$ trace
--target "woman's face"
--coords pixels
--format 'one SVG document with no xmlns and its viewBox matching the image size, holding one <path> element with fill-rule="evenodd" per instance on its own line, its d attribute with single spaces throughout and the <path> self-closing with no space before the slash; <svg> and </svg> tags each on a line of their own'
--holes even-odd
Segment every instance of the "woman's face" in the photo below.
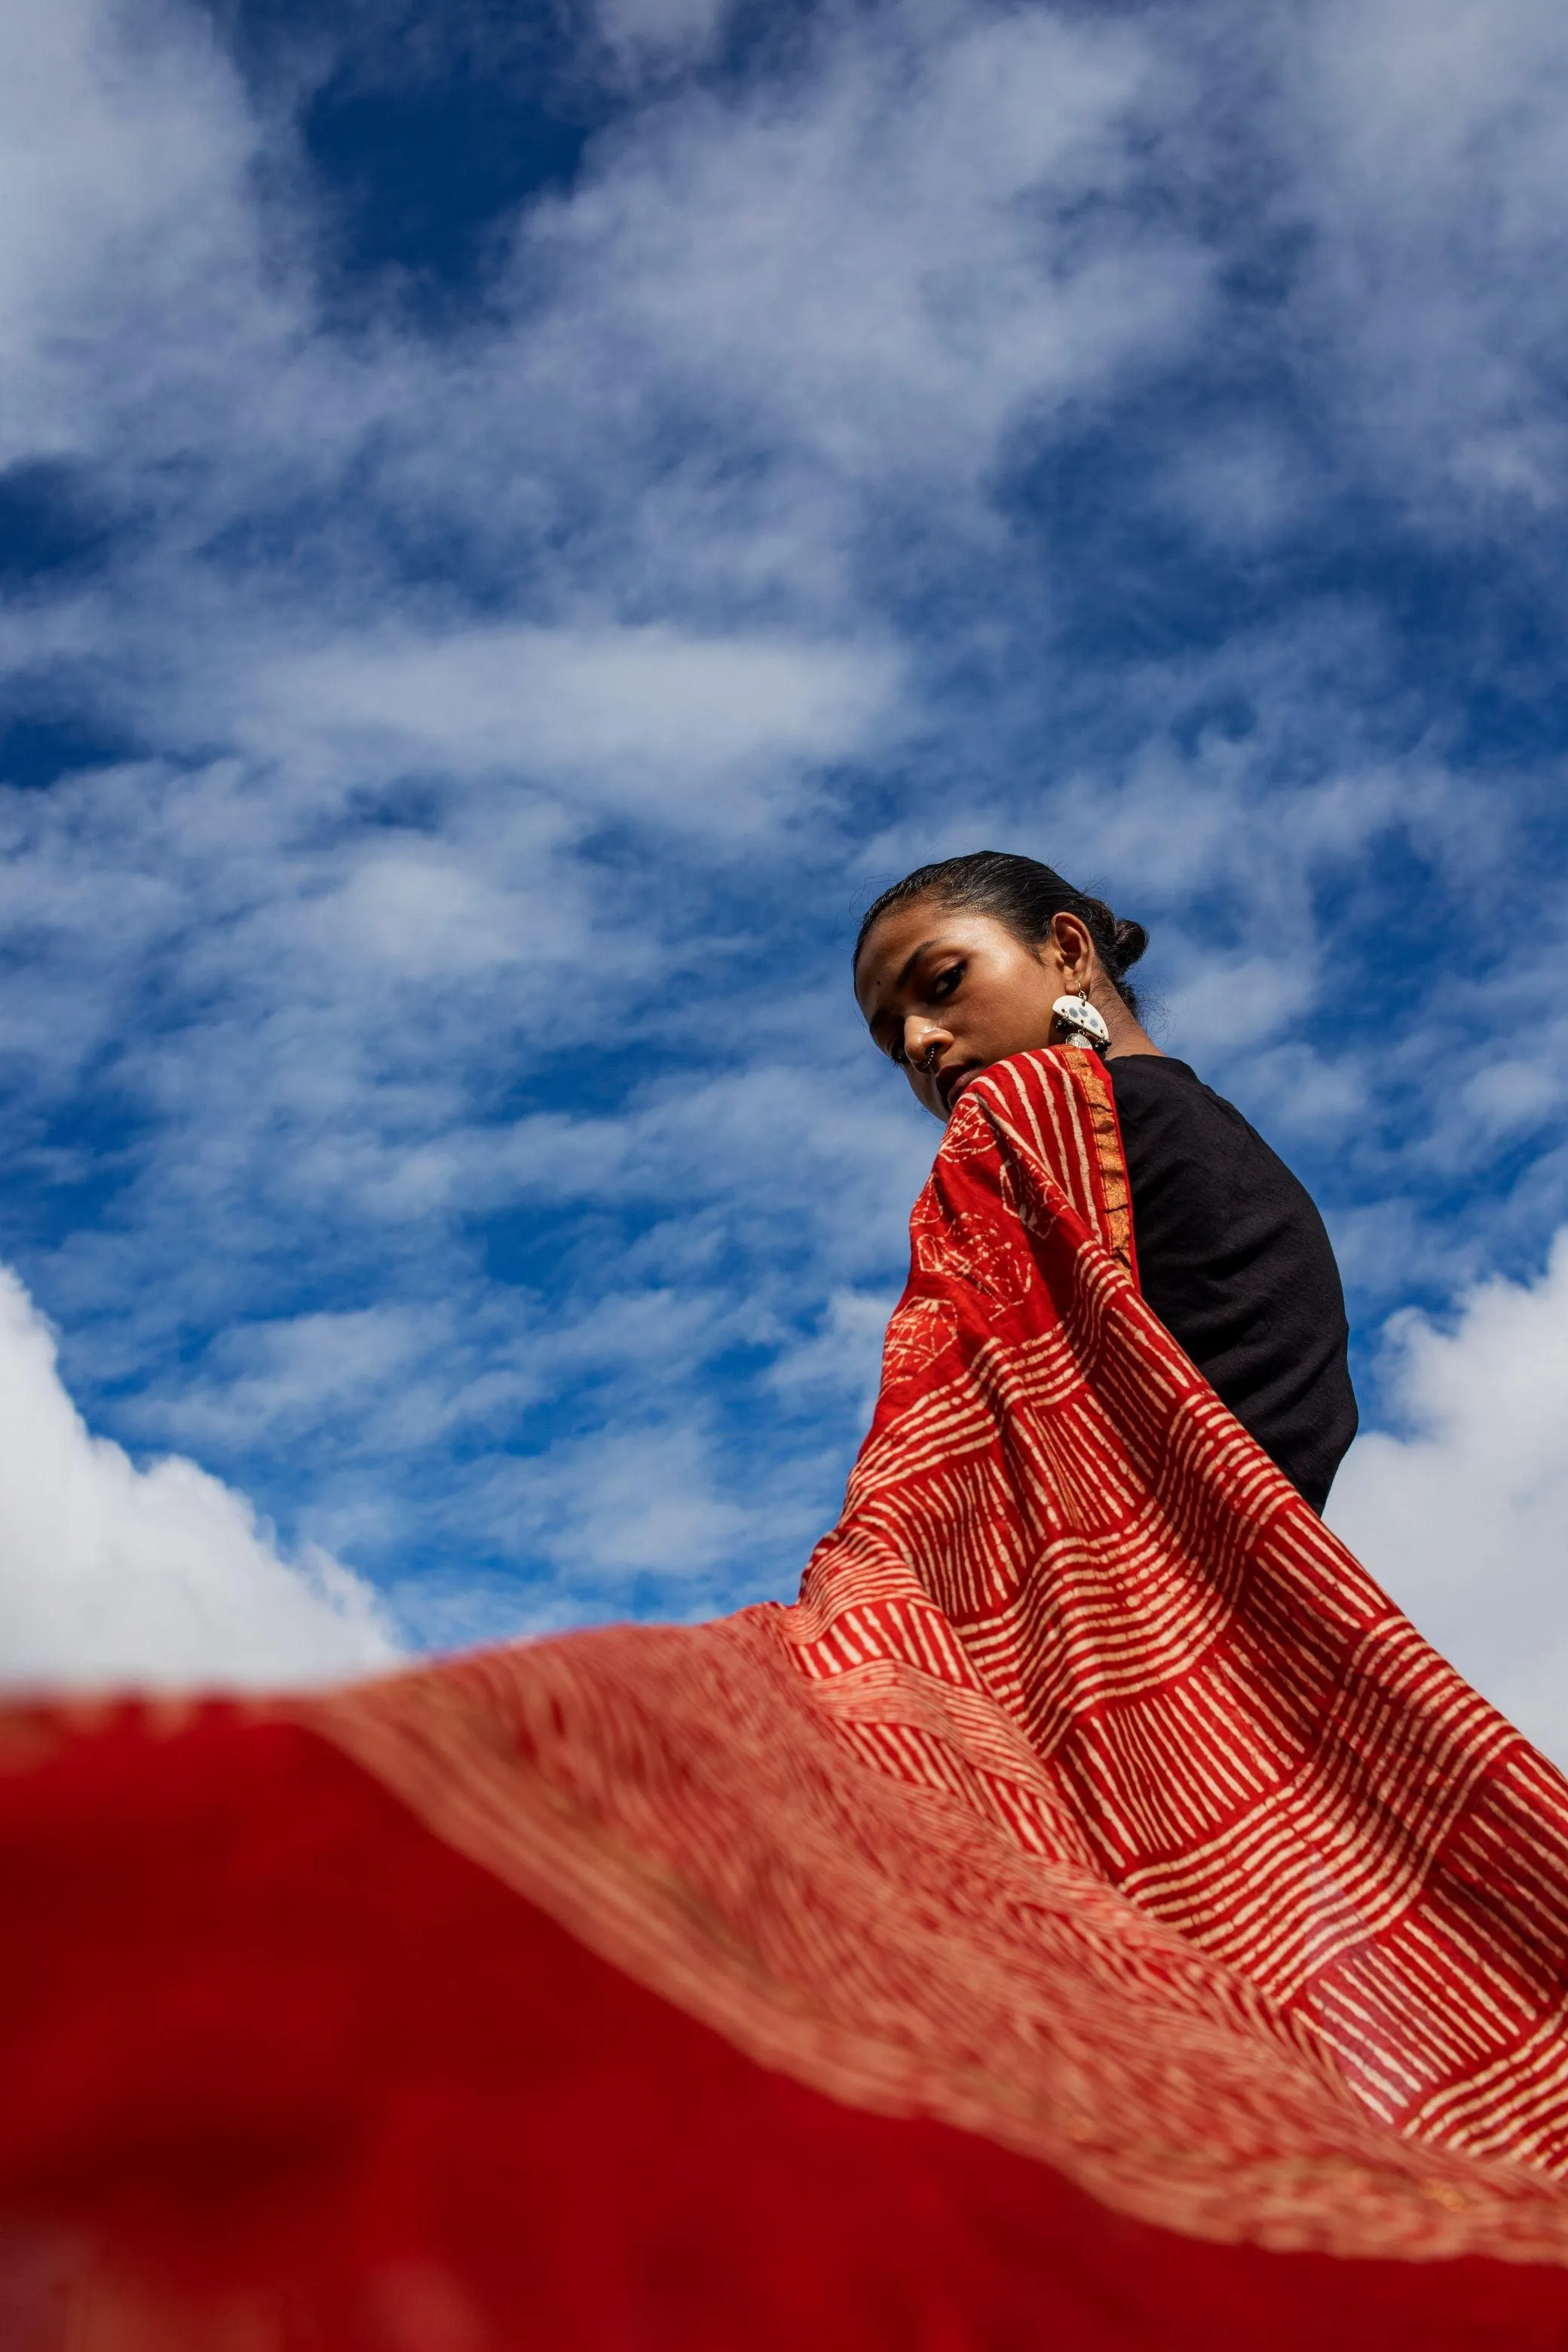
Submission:
<svg viewBox="0 0 1568 2352">
<path fill-rule="evenodd" d="M 1051 1043 L 1055 1000 L 1082 985 L 1093 955 L 1087 930 L 1073 916 L 1058 917 L 1047 940 L 1031 948 L 993 917 L 921 898 L 891 910 L 877 922 L 862 950 L 856 971 L 856 995 L 876 1044 L 904 1069 L 916 1097 L 939 1118 L 947 1119 L 968 1081 L 994 1061 Z"/>
</svg>

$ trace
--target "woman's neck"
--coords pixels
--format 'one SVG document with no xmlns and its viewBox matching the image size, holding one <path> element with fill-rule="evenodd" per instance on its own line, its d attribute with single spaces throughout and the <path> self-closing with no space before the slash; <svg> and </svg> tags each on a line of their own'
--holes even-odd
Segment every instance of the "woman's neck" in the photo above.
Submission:
<svg viewBox="0 0 1568 2352">
<path fill-rule="evenodd" d="M 1105 1019 L 1110 1038 L 1103 1057 L 1109 1059 L 1134 1055 L 1161 1055 L 1163 1050 L 1152 1040 L 1113 985 L 1100 977 L 1090 992 L 1090 1000 Z"/>
</svg>

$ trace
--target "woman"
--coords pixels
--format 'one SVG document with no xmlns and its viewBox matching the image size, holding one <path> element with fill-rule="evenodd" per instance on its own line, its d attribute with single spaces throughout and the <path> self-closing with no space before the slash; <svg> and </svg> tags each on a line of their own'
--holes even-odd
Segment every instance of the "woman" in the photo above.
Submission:
<svg viewBox="0 0 1568 2352">
<path fill-rule="evenodd" d="M 856 993 L 876 1044 L 904 1069 L 917 1098 L 945 1120 L 971 1077 L 995 1061 L 1075 1037 L 1100 1046 L 1108 1066 L 1125 1150 L 1140 1282 L 1145 1298 L 1232 1412 L 1319 1513 L 1357 1426 L 1342 1285 L 1322 1220 L 1303 1187 L 1234 1107 L 1202 1083 L 1187 1063 L 1164 1055 L 1139 1024 L 1137 1000 L 1124 975 L 1146 947 L 1146 933 L 1030 857 L 981 852 L 921 867 L 879 897 L 864 919 L 855 950 Z M 1088 1011 L 1058 1011 L 1064 999 Z"/>
</svg>

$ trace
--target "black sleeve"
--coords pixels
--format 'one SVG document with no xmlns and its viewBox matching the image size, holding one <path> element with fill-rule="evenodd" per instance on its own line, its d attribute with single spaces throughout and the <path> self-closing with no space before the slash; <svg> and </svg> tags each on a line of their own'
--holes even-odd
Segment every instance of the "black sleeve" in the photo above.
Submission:
<svg viewBox="0 0 1568 2352">
<path fill-rule="evenodd" d="M 1306 1190 L 1234 1107 L 1205 1087 L 1186 1064 L 1161 1055 L 1121 1055 L 1107 1063 L 1124 1140 L 1141 1282 L 1147 1301 L 1226 1404 L 1317 1510 L 1321 1510 L 1358 1423 L 1347 1359 L 1348 1329 L 1339 1274 L 1323 1222 Z"/>
</svg>

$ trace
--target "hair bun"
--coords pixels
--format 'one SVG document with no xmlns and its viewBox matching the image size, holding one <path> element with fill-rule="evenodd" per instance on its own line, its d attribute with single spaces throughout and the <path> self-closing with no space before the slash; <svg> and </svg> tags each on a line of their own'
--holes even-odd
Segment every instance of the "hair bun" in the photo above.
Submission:
<svg viewBox="0 0 1568 2352">
<path fill-rule="evenodd" d="M 1124 971 L 1138 961 L 1143 955 L 1148 944 L 1148 935 L 1144 928 L 1136 921 L 1118 919 L 1114 922 L 1114 950 L 1119 969 Z"/>
</svg>

